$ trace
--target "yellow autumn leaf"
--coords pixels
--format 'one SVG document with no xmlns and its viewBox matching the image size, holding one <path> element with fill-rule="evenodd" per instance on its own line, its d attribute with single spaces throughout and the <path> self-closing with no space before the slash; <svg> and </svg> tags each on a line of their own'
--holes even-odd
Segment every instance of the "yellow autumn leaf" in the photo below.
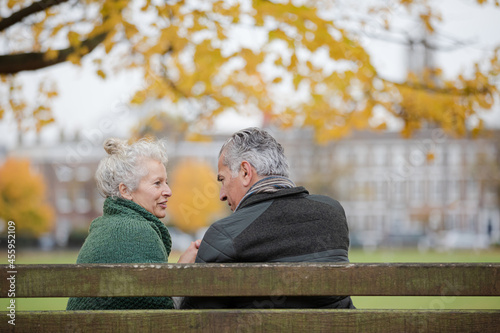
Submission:
<svg viewBox="0 0 500 333">
<path fill-rule="evenodd" d="M 57 59 L 59 52 L 56 50 L 55 50 L 50 49 L 45 52 L 44 57 L 45 60 L 49 61 Z"/>
<path fill-rule="evenodd" d="M 297 90 L 299 85 L 302 81 L 304 77 L 303 76 L 298 74 L 294 74 L 293 79 L 293 84 L 295 89 Z"/>
<path fill-rule="evenodd" d="M 106 77 L 106 76 L 105 72 L 100 69 L 98 70 L 97 70 L 96 74 L 103 79 L 107 78 Z"/>
<path fill-rule="evenodd" d="M 16 0 L 8 0 L 7 5 L 8 8 L 11 9 L 20 1 Z"/>
<path fill-rule="evenodd" d="M 139 31 L 138 30 L 136 26 L 127 22 L 124 21 L 123 24 L 126 37 L 130 40 L 132 38 L 136 35 L 137 35 Z"/>
<path fill-rule="evenodd" d="M 53 90 L 51 91 L 50 91 L 46 93 L 46 97 L 49 99 L 51 99 L 58 96 L 59 94 L 57 90 Z"/>
<path fill-rule="evenodd" d="M 274 39 L 281 40 L 286 40 L 289 38 L 287 34 L 282 30 L 278 28 L 279 29 L 276 29 L 269 31 L 268 35 L 269 41 L 276 40 Z"/>
<path fill-rule="evenodd" d="M 137 91 L 134 95 L 130 102 L 132 103 L 130 104 L 137 104 L 135 105 L 141 104 L 145 101 L 147 93 L 143 91 Z"/>
<path fill-rule="evenodd" d="M 72 63 L 75 65 L 81 66 L 81 59 L 80 55 L 76 54 L 77 53 L 72 53 L 67 57 L 67 61 L 68 61 Z"/>
<path fill-rule="evenodd" d="M 73 31 L 69 31 L 67 35 L 68 43 L 69 41 L 70 46 L 74 47 L 78 47 L 79 46 L 81 42 L 80 40 L 80 36 L 77 32 Z"/>
<path fill-rule="evenodd" d="M 151 4 L 151 0 L 146 0 L 144 4 L 140 9 L 142 10 L 140 11 L 147 11 L 149 8 Z"/>
<path fill-rule="evenodd" d="M 198 132 L 191 132 L 187 135 L 186 139 L 187 141 L 202 142 L 209 142 L 213 141 L 211 136 L 205 135 Z"/>
</svg>

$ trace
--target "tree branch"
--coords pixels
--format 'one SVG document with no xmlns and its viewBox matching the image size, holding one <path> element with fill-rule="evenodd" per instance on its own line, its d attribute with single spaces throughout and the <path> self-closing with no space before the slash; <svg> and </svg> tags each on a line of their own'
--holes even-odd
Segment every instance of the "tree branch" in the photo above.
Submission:
<svg viewBox="0 0 500 333">
<path fill-rule="evenodd" d="M 422 83 L 407 83 L 409 82 L 400 83 L 396 82 L 377 76 L 378 78 L 387 83 L 393 84 L 398 87 L 403 87 L 412 89 L 417 90 L 421 90 L 433 93 L 448 95 L 463 96 L 479 95 L 491 94 L 493 91 L 487 87 L 484 86 L 478 89 L 470 88 L 461 89 L 457 88 L 445 88 L 430 86 L 426 84 Z"/>
<path fill-rule="evenodd" d="M 35 13 L 43 11 L 48 8 L 55 6 L 61 3 L 69 1 L 70 0 L 42 0 L 32 3 L 31 5 L 20 10 L 14 13 L 10 16 L 1 20 L 0 21 L 0 32 L 21 21 L 25 18 Z"/>
<path fill-rule="evenodd" d="M 54 65 L 66 61 L 70 55 L 76 51 L 76 47 L 70 47 L 58 51 L 58 56 L 54 59 L 47 60 L 44 52 L 28 53 L 24 53 L 0 56 L 0 74 L 13 74 L 27 70 L 36 70 Z M 80 47 L 86 47 L 89 53 L 106 39 L 107 31 L 106 33 L 102 33 L 94 37 L 88 39 L 82 42 Z"/>
</svg>

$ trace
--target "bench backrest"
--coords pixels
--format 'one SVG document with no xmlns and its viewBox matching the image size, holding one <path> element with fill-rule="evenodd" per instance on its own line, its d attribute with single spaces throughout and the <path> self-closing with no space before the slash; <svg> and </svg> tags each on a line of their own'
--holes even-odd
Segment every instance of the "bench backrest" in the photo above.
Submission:
<svg viewBox="0 0 500 333">
<path fill-rule="evenodd" d="M 15 296 L 20 297 L 193 296 L 287 296 L 340 295 L 363 296 L 500 296 L 500 263 L 448 264 L 342 264 L 320 263 L 254 263 L 249 264 L 113 264 L 71 265 L 17 265 L 14 274 L 5 266 L 0 274 L 0 296 L 7 299 L 11 282 L 8 276 L 15 275 Z M 16 313 L 16 331 L 43 331 L 50 332 L 55 330 L 128 331 L 154 330 L 191 331 L 208 330 L 216 332 L 289 330 L 326 331 L 349 331 L 380 332 L 423 331 L 476 330 L 480 332 L 495 332 L 500 326 L 500 310 L 332 310 L 310 309 L 285 310 L 269 309 L 262 310 L 247 309 L 243 310 L 166 310 L 20 312 Z M 14 329 L 6 324 L 8 318 L 0 323 L 0 329 Z"/>
<path fill-rule="evenodd" d="M 82 265 L 16 265 L 16 297 L 126 296 L 214 296 L 319 295 L 383 296 L 500 296 L 500 263 L 446 264 L 437 263 L 425 264 L 342 264 L 320 263 L 294 263 L 246 264 L 90 264 Z M 7 292 L 9 288 L 9 269 L 4 266 L 0 279 L 1 292 L 0 297 L 8 297 Z"/>
</svg>

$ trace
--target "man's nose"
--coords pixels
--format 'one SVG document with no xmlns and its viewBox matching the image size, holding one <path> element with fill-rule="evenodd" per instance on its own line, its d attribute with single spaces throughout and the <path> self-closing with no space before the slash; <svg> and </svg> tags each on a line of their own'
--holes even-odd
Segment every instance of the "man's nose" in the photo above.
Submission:
<svg viewBox="0 0 500 333">
<path fill-rule="evenodd" d="M 220 195 L 219 197 L 220 201 L 226 201 L 227 199 L 227 195 L 226 195 L 224 190 L 222 187 L 220 191 Z"/>
</svg>

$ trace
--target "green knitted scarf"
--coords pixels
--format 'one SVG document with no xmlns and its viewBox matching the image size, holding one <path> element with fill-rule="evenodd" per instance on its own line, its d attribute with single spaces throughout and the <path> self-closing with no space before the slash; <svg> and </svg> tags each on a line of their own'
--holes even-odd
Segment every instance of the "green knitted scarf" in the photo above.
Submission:
<svg viewBox="0 0 500 333">
<path fill-rule="evenodd" d="M 104 203 L 103 211 L 104 215 L 108 215 L 119 214 L 123 213 L 124 207 L 128 208 L 134 212 L 138 214 L 149 221 L 153 222 L 160 232 L 160 236 L 164 244 L 167 251 L 168 255 L 170 255 L 172 244 L 171 237 L 168 230 L 164 224 L 154 215 L 141 206 L 134 202 L 130 200 L 123 199 L 117 197 L 115 198 L 107 197 Z"/>
</svg>

